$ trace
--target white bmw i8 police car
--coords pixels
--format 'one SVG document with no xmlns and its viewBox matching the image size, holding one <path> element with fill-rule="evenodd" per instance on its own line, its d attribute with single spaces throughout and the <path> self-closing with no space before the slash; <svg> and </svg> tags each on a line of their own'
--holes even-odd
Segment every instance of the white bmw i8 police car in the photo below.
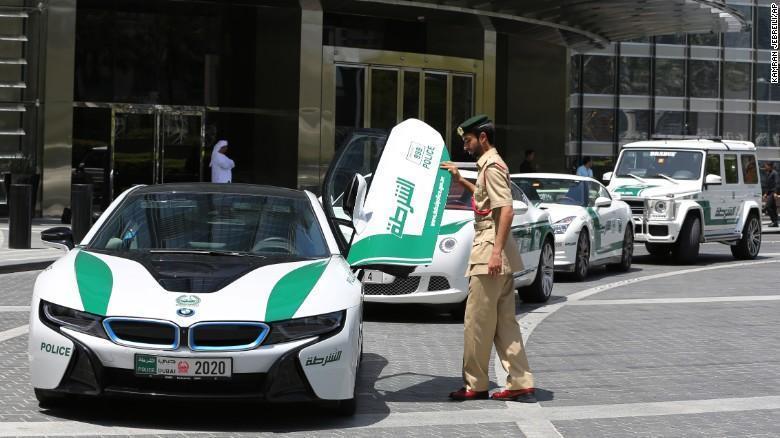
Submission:
<svg viewBox="0 0 780 438">
<path fill-rule="evenodd" d="M 612 198 L 606 188 L 595 179 L 565 174 L 534 173 L 530 174 L 511 174 L 512 181 L 520 187 L 533 204 L 549 212 L 555 236 L 555 270 L 572 273 L 575 278 L 580 281 L 585 280 L 591 266 L 605 265 L 609 268 L 621 271 L 628 271 L 631 267 L 633 252 L 633 231 L 630 207 L 624 202 Z"/>
<path fill-rule="evenodd" d="M 43 240 L 68 252 L 37 277 L 31 305 L 29 351 L 32 386 L 40 403 L 60 402 L 71 396 L 147 396 L 176 398 L 247 399 L 274 402 L 297 401 L 323 402 L 344 414 L 354 414 L 356 377 L 362 351 L 362 285 L 357 275 L 365 268 L 411 269 L 432 259 L 450 175 L 439 168 L 440 159 L 447 154 L 439 134 L 423 123 L 415 120 L 397 148 L 385 153 L 391 160 L 402 154 L 403 140 L 420 142 L 434 158 L 424 166 L 380 164 L 370 190 L 357 176 L 347 188 L 346 213 L 362 219 L 354 240 L 345 246 L 333 237 L 338 227 L 325 213 L 316 197 L 310 192 L 255 185 L 194 183 L 132 187 L 116 199 L 75 247 L 70 229 L 59 227 L 42 232 Z M 381 197 L 387 182 L 402 181 L 408 190 L 393 203 Z M 339 224 L 353 226 L 358 222 L 341 220 Z M 364 205 L 373 207 L 370 215 L 364 213 Z"/>
</svg>

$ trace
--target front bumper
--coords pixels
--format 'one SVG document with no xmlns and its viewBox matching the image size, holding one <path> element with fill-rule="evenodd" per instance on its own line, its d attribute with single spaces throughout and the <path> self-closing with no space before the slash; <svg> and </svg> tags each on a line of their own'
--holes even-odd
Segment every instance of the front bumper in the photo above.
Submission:
<svg viewBox="0 0 780 438">
<path fill-rule="evenodd" d="M 662 243 L 673 243 L 677 241 L 681 226 L 673 221 L 664 221 L 650 220 L 638 215 L 632 215 L 632 221 L 634 228 L 634 240 L 637 242 Z"/>
<path fill-rule="evenodd" d="M 574 234 L 573 238 L 567 238 L 568 233 L 563 234 L 555 234 L 555 247 L 554 270 L 557 272 L 574 272 L 576 256 L 578 234 Z"/>
<path fill-rule="evenodd" d="M 67 329 L 54 330 L 39 321 L 32 321 L 30 336 L 31 380 L 36 389 L 52 392 L 96 396 L 148 397 L 182 399 L 248 399 L 272 402 L 290 402 L 351 399 L 354 392 L 355 370 L 359 353 L 357 348 L 361 309 L 357 307 L 347 310 L 346 320 L 340 331 L 330 333 L 323 338 L 316 337 L 260 347 L 249 351 L 195 353 L 184 347 L 174 351 L 154 350 L 121 346 L 107 340 Z M 195 358 L 232 358 L 232 375 L 229 379 L 216 380 L 137 376 L 134 370 L 135 354 Z M 336 351 L 341 351 L 338 362 L 334 361 L 324 366 L 313 367 L 306 365 L 306 357 L 324 356 Z M 37 346 L 54 345 L 66 347 L 58 350 L 69 355 L 52 356 L 50 352 Z"/>
<path fill-rule="evenodd" d="M 374 284 L 364 283 L 364 302 L 407 304 L 450 304 L 459 303 L 466 299 L 468 292 L 468 282 L 465 276 L 456 277 L 442 273 L 426 272 L 419 275 L 411 275 L 407 278 L 389 278 L 385 284 Z"/>
</svg>

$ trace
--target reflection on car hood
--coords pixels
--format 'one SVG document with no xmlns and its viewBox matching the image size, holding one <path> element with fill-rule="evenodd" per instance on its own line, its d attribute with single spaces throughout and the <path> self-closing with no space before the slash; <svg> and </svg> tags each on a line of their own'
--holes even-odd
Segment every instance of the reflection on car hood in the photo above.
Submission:
<svg viewBox="0 0 780 438">
<path fill-rule="evenodd" d="M 553 203 L 542 203 L 538 206 L 545 209 L 550 215 L 550 220 L 552 224 L 567 217 L 573 216 L 578 217 L 584 214 L 585 208 L 581 206 L 557 204 Z"/>
<path fill-rule="evenodd" d="M 679 185 L 667 180 L 661 179 L 653 179 L 643 183 L 632 178 L 620 178 L 610 182 L 608 189 L 611 192 L 622 197 L 636 198 L 660 197 L 668 195 L 688 194 L 702 190 L 700 181 L 679 181 Z"/>
</svg>

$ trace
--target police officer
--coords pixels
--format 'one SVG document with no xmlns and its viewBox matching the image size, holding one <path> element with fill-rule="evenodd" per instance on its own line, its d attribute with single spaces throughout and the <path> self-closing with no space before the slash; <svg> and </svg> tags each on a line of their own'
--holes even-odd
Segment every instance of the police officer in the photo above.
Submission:
<svg viewBox="0 0 780 438">
<path fill-rule="evenodd" d="M 464 150 L 477 159 L 478 176 L 475 185 L 460 176 L 457 166 L 450 162 L 441 163 L 451 174 L 453 183 L 458 183 L 473 194 L 472 205 L 475 216 L 475 234 L 466 274 L 469 278 L 469 289 L 464 320 L 463 388 L 450 394 L 450 398 L 457 400 L 488 399 L 488 370 L 491 351 L 494 343 L 502 364 L 508 375 L 505 389 L 492 394 L 491 399 L 535 402 L 532 374 L 528 364 L 520 330 L 515 314 L 515 298 L 512 273 L 523 270 L 522 260 L 516 243 L 510 234 L 510 226 L 514 215 L 508 168 L 493 145 L 495 133 L 494 125 L 485 114 L 466 119 L 457 129 L 464 142 Z"/>
</svg>

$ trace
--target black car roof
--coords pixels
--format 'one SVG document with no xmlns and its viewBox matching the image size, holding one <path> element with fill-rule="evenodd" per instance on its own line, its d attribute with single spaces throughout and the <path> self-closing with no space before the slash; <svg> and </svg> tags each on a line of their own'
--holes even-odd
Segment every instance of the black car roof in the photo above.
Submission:
<svg viewBox="0 0 780 438">
<path fill-rule="evenodd" d="M 264 185 L 244 184 L 233 183 L 227 184 L 205 183 L 171 183 L 167 184 L 161 184 L 144 186 L 137 188 L 129 194 L 132 195 L 167 193 L 214 193 L 237 194 L 254 195 L 273 196 L 303 199 L 307 197 L 303 191 L 280 187 Z"/>
</svg>

